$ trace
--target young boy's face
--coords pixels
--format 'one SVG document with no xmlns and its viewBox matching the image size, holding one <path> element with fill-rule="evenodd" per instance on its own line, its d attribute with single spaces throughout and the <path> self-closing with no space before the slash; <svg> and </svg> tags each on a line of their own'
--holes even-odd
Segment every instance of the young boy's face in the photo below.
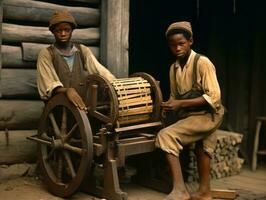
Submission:
<svg viewBox="0 0 266 200">
<path fill-rule="evenodd" d="M 170 49 L 174 56 L 176 56 L 177 59 L 181 59 L 185 57 L 189 54 L 190 50 L 190 46 L 191 46 L 193 42 L 192 37 L 189 39 L 187 39 L 182 33 L 178 33 L 176 34 L 170 35 L 168 38 L 168 44 Z"/>
<path fill-rule="evenodd" d="M 72 28 L 71 24 L 67 23 L 60 23 L 56 25 L 55 26 L 52 31 L 57 42 L 62 43 L 66 43 L 70 41 L 72 34 L 73 29 Z"/>
</svg>

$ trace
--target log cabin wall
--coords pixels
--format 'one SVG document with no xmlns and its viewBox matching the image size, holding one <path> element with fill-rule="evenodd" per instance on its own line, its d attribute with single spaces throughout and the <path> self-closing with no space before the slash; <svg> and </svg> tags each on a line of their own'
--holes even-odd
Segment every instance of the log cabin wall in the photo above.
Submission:
<svg viewBox="0 0 266 200">
<path fill-rule="evenodd" d="M 36 84 L 36 64 L 37 56 L 41 48 L 43 48 L 54 42 L 54 38 L 52 34 L 48 29 L 48 21 L 55 10 L 69 10 L 76 19 L 78 26 L 74 31 L 72 36 L 72 40 L 90 47 L 96 57 L 112 72 L 118 77 L 124 77 L 128 75 L 127 54 L 128 6 L 129 0 L 83 0 L 53 1 L 45 0 L 41 1 L 29 0 L 1 0 L 2 5 L 0 12 L 0 31 L 2 42 L 0 39 L 0 51 L 2 58 L 0 57 L 0 148 L 5 156 L 0 157 L 0 163 L 6 164 L 25 161 L 25 158 L 32 158 L 28 151 L 20 153 L 22 149 L 14 148 L 12 146 L 22 146 L 34 152 L 34 145 L 31 141 L 25 142 L 27 136 L 32 135 L 37 128 L 39 119 L 44 106 L 39 97 Z M 12 144 L 7 148 L 8 139 L 12 139 Z M 109 48 L 107 51 L 99 48 Z M 106 52 L 112 50 L 111 54 Z M 15 153 L 18 156 L 12 157 Z M 7 136 L 10 131 L 11 136 Z M 117 8 L 115 2 L 119 5 Z M 13 157 L 10 159 L 6 158 Z"/>
<path fill-rule="evenodd" d="M 72 39 L 76 42 L 81 43 L 91 47 L 95 55 L 99 58 L 100 31 L 99 33 L 100 18 L 99 1 L 93 1 L 94 7 L 89 7 L 87 3 L 79 5 L 76 1 L 75 6 L 63 5 L 39 1 L 23 0 L 5 0 L 3 4 L 2 42 L 2 57 L 1 84 L 0 117 L 0 129 L 18 130 L 19 129 L 36 129 L 41 112 L 44 104 L 40 101 L 36 85 L 36 62 L 38 53 L 40 49 L 54 42 L 54 37 L 48 29 L 48 21 L 55 10 L 69 10 L 77 20 L 78 27 L 73 33 Z"/>
</svg>

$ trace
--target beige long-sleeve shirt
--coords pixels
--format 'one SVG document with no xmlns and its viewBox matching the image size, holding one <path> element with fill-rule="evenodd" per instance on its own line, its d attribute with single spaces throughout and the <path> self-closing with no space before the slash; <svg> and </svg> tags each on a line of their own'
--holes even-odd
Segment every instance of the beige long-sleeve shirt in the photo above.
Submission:
<svg viewBox="0 0 266 200">
<path fill-rule="evenodd" d="M 57 87 L 63 87 L 63 85 L 60 81 L 58 76 L 53 65 L 52 57 L 47 48 L 43 48 L 40 52 L 38 56 L 37 65 L 37 83 L 38 89 L 41 99 L 46 100 L 50 98 L 52 94 L 53 89 Z M 88 74 L 98 74 L 105 77 L 106 78 L 110 81 L 111 81 L 115 78 L 113 74 L 107 69 L 99 63 L 89 48 L 83 45 L 81 45 L 81 49 L 84 56 L 84 67 L 88 72 Z"/>
<path fill-rule="evenodd" d="M 197 66 L 197 83 L 201 88 L 204 93 L 202 96 L 215 111 L 220 105 L 221 98 L 221 94 L 219 84 L 217 79 L 215 67 L 211 61 L 205 56 L 201 56 L 198 61 Z M 178 61 L 170 66 L 170 88 L 171 90 L 170 99 L 175 99 L 178 94 L 182 95 L 192 89 L 192 82 L 193 64 L 194 58 L 196 54 L 192 49 L 191 53 L 186 64 L 182 69 Z M 173 69 L 176 67 L 177 70 Z M 175 73 L 176 70 L 176 74 Z"/>
</svg>

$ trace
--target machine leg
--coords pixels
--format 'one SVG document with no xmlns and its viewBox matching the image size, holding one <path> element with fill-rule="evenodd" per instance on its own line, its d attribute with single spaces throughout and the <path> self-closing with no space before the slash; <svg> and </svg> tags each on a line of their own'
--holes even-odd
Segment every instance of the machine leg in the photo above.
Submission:
<svg viewBox="0 0 266 200">
<path fill-rule="evenodd" d="M 103 194 L 104 198 L 108 199 L 109 200 L 127 200 L 127 193 L 121 191 L 119 184 L 119 180 L 117 171 L 116 160 L 110 159 L 106 161 L 106 164 L 104 172 L 104 183 Z"/>
</svg>

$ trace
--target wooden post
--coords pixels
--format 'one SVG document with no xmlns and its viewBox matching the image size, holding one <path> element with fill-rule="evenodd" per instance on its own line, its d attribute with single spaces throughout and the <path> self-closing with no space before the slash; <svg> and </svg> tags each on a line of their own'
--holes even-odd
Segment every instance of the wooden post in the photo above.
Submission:
<svg viewBox="0 0 266 200">
<path fill-rule="evenodd" d="M 1 50 L 2 42 L 2 27 L 3 11 L 3 5 L 2 7 L 3 3 L 3 0 L 0 0 L 0 82 L 1 80 L 1 76 L 2 60 L 2 54 L 1 56 L 2 52 Z M 1 81 L 0 84 L 0 99 L 2 95 L 1 94 Z"/>
<path fill-rule="evenodd" d="M 102 0 L 101 5 L 101 49 L 100 58 L 101 56 L 101 63 L 107 67 L 113 74 L 119 78 L 128 76 L 128 43 L 129 21 L 129 0 Z"/>
</svg>

